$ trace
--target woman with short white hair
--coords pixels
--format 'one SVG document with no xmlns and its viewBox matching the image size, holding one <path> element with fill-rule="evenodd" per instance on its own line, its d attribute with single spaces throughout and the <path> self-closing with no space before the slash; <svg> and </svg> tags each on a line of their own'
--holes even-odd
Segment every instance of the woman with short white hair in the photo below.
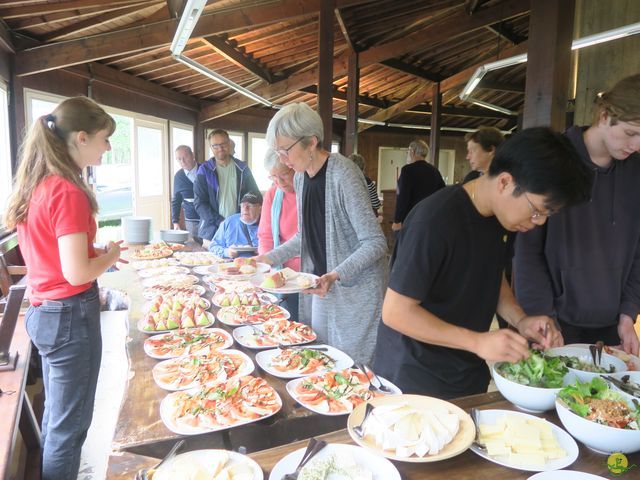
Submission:
<svg viewBox="0 0 640 480">
<path fill-rule="evenodd" d="M 353 162 L 340 154 L 327 151 L 322 146 L 324 132 L 321 117 L 305 103 L 289 104 L 275 114 L 267 129 L 267 142 L 278 154 L 282 163 L 296 171 L 294 182 L 297 198 L 299 231 L 295 236 L 260 259 L 270 264 L 277 264 L 297 255 L 301 256 L 301 271 L 317 274 L 320 278 L 316 287 L 305 292 L 315 295 L 301 297 L 300 319 L 312 326 L 319 339 L 346 352 L 357 361 L 370 362 L 373 356 L 387 274 L 387 243 L 370 206 L 368 192 L 363 174 Z"/>
</svg>

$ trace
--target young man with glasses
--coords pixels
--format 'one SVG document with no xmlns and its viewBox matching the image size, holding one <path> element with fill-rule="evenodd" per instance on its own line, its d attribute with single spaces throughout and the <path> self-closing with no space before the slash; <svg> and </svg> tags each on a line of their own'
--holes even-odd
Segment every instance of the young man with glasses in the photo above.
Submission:
<svg viewBox="0 0 640 480">
<path fill-rule="evenodd" d="M 587 200 L 591 186 L 591 175 L 567 139 L 545 128 L 533 128 L 516 135 L 499 147 L 487 173 L 476 180 L 442 189 L 416 205 L 407 218 L 399 235 L 392 258 L 392 269 L 383 307 L 383 323 L 380 324 L 374 369 L 406 392 L 450 398 L 485 392 L 490 379 L 486 361 L 517 361 L 528 357 L 528 340 L 542 348 L 562 344 L 562 337 L 553 320 L 546 316 L 528 317 L 517 303 L 504 276 L 507 231 L 525 232 L 545 223 L 548 216 L 564 206 Z M 496 311 L 515 329 L 489 330 Z"/>
<path fill-rule="evenodd" d="M 200 217 L 199 237 L 210 241 L 224 219 L 240 211 L 240 200 L 245 194 L 250 192 L 260 196 L 259 190 L 247 163 L 233 157 L 229 135 L 225 130 L 217 129 L 210 133 L 208 140 L 213 156 L 199 167 L 194 186 L 194 202 L 195 208 Z"/>
</svg>

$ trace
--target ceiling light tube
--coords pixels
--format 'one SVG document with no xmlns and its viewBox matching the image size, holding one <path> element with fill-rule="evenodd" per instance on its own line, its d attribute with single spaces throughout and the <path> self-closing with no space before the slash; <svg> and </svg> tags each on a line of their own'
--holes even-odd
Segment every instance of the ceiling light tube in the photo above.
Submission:
<svg viewBox="0 0 640 480">
<path fill-rule="evenodd" d="M 602 43 L 625 37 L 626 36 L 632 35 L 640 33 L 640 22 L 628 25 L 614 29 L 577 39 L 572 42 L 572 50 L 575 50 Z"/>
<path fill-rule="evenodd" d="M 183 12 L 171 45 L 170 50 L 173 55 L 180 55 L 184 49 L 201 14 L 206 6 L 207 0 L 188 0 Z"/>
<path fill-rule="evenodd" d="M 271 102 L 264 98 L 226 78 L 185 56 L 181 55 L 173 55 L 174 59 L 184 64 L 206 76 L 236 91 L 257 102 L 270 107 L 274 106 Z"/>
<path fill-rule="evenodd" d="M 467 97 L 467 101 L 471 102 L 473 104 L 495 111 L 509 115 L 513 116 L 517 116 L 519 114 L 516 112 L 496 105 L 471 97 Z"/>
</svg>

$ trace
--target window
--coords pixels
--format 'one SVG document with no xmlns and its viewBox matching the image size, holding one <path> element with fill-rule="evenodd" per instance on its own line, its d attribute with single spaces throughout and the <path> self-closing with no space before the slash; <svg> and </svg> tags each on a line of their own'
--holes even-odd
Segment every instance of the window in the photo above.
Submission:
<svg viewBox="0 0 640 480">
<path fill-rule="evenodd" d="M 238 159 L 245 161 L 248 161 L 244 154 L 244 137 L 243 133 L 237 132 L 229 132 L 229 136 L 231 141 L 235 142 L 235 151 L 232 151 L 233 156 Z"/>
<path fill-rule="evenodd" d="M 264 161 L 265 155 L 268 149 L 266 139 L 264 134 L 253 133 L 249 133 L 249 165 L 250 167 L 259 189 L 264 192 L 270 188 L 272 183 L 268 178 L 269 174 L 264 165 Z"/>
<path fill-rule="evenodd" d="M 0 83 L 0 228 L 2 228 L 2 216 L 7 206 L 8 198 L 11 192 L 12 186 L 11 157 L 9 131 L 8 106 L 8 93 L 6 87 Z"/>
</svg>

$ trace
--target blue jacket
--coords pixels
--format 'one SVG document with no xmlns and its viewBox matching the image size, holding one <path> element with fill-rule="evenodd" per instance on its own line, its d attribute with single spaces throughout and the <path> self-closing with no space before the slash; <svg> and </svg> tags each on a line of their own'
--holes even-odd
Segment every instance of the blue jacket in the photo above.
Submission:
<svg viewBox="0 0 640 480">
<path fill-rule="evenodd" d="M 249 245 L 249 243 L 242 227 L 243 224 L 240 219 L 240 213 L 230 216 L 221 223 L 213 238 L 209 247 L 209 251 L 221 257 L 230 257 L 228 249 L 232 245 L 241 246 Z M 258 229 L 259 223 L 258 221 L 251 225 L 247 225 L 251 240 L 252 246 L 258 246 Z M 241 252 L 238 256 L 254 256 L 256 252 Z"/>
<path fill-rule="evenodd" d="M 195 209 L 193 200 L 194 198 L 194 185 L 181 167 L 176 173 L 174 177 L 174 193 L 172 201 L 172 208 L 171 213 L 172 219 L 172 223 L 179 223 L 181 206 L 184 210 L 185 220 L 199 220 L 199 216 Z"/>
<path fill-rule="evenodd" d="M 195 208 L 201 219 L 199 230 L 199 236 L 204 239 L 211 239 L 222 222 L 224 218 L 219 212 L 218 194 L 219 192 L 219 182 L 216 170 L 216 161 L 214 156 L 199 167 L 194 185 L 194 202 Z M 251 172 L 246 163 L 235 158 L 231 158 L 237 169 L 237 211 L 239 212 L 241 198 L 248 192 L 252 192 L 259 196 L 259 190 Z"/>
</svg>

